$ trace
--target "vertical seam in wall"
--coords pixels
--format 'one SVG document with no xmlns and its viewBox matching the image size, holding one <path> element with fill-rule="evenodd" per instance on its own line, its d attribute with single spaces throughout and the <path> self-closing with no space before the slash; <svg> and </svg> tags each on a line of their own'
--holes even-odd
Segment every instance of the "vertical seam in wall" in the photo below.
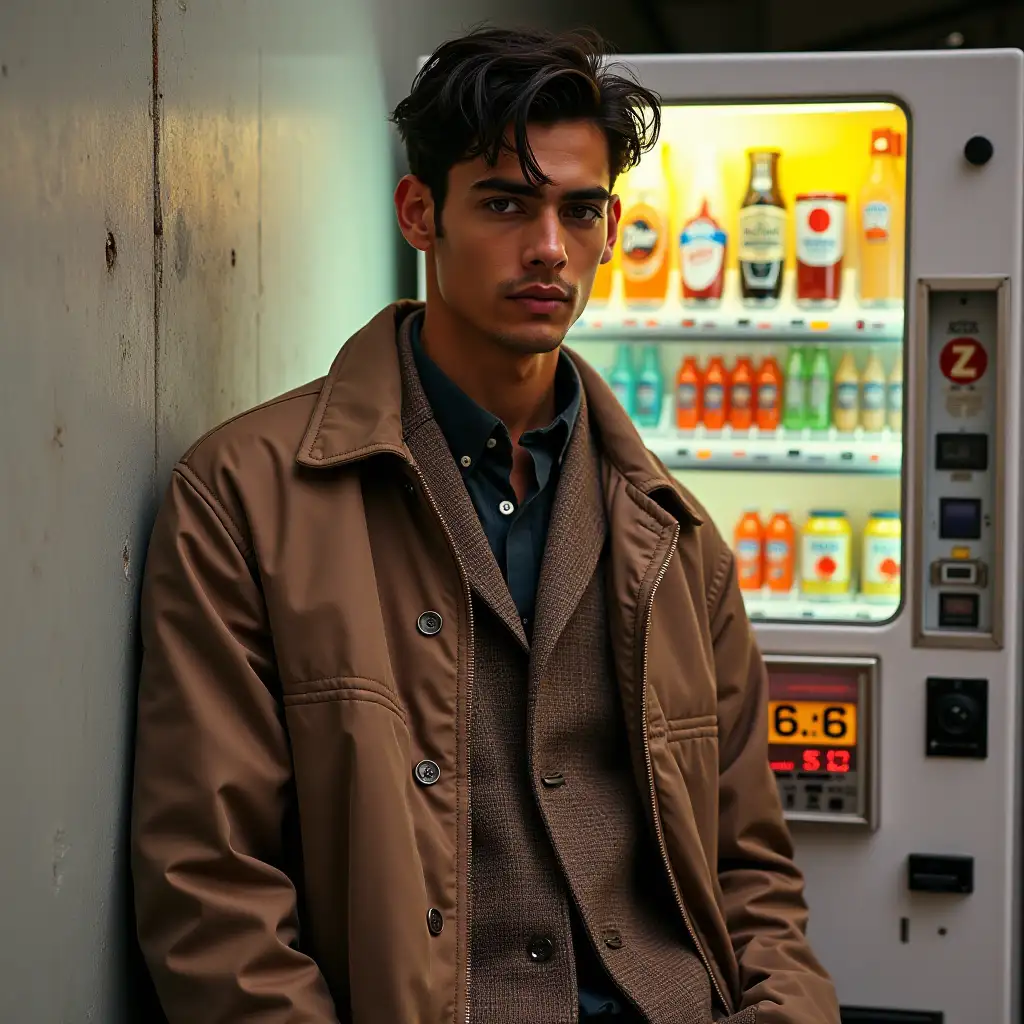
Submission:
<svg viewBox="0 0 1024 1024">
<path fill-rule="evenodd" d="M 258 70 L 257 97 L 258 103 L 257 122 L 257 280 L 258 285 L 256 315 L 256 361 L 257 395 L 258 401 L 264 401 L 261 360 L 261 319 L 263 304 L 263 250 L 262 227 L 263 203 L 263 165 L 262 161 L 263 115 L 263 71 L 262 48 L 258 48 Z"/>
<path fill-rule="evenodd" d="M 161 368 L 160 353 L 161 348 L 160 319 L 164 253 L 161 173 L 161 146 L 162 102 L 159 74 L 159 29 L 160 21 L 159 0 L 152 0 L 151 29 L 152 61 L 152 82 L 151 113 L 153 132 L 153 236 L 154 288 L 153 302 L 154 374 L 154 403 L 153 407 L 154 423 L 153 450 L 154 464 L 154 488 L 158 487 L 160 449 L 160 401 L 161 387 L 160 372 Z"/>
</svg>

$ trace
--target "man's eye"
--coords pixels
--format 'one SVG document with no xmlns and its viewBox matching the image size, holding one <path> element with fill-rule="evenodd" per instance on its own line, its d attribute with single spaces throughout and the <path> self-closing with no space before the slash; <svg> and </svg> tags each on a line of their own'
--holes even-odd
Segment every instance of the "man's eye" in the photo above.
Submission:
<svg viewBox="0 0 1024 1024">
<path fill-rule="evenodd" d="M 591 222 L 602 218 L 602 213 L 597 207 L 583 205 L 571 207 L 569 211 L 571 218 L 587 222 Z"/>
<path fill-rule="evenodd" d="M 496 198 L 487 201 L 485 205 L 493 212 L 500 214 L 506 214 L 518 211 L 518 206 L 513 200 L 506 198 Z"/>
</svg>

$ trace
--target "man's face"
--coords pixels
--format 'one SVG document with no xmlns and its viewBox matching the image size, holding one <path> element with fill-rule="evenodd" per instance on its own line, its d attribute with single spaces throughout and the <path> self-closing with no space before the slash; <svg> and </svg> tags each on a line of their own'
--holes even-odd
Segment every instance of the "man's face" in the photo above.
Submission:
<svg viewBox="0 0 1024 1024">
<path fill-rule="evenodd" d="M 457 164 L 451 169 L 442 215 L 443 236 L 437 238 L 430 202 L 430 238 L 421 247 L 433 258 L 439 296 L 454 315 L 505 347 L 525 354 L 551 351 L 559 345 L 588 300 L 598 266 L 611 258 L 621 205 L 609 192 L 610 177 L 607 142 L 602 130 L 588 120 L 529 126 L 529 140 L 538 165 L 553 183 L 534 188 L 525 181 L 517 156 L 504 151 L 493 168 L 482 157 Z"/>
</svg>

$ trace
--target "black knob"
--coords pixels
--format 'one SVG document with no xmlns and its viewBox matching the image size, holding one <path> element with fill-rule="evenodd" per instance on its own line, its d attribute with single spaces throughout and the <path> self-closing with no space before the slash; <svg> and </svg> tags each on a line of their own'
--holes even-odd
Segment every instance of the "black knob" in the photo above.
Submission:
<svg viewBox="0 0 1024 1024">
<path fill-rule="evenodd" d="M 991 141 L 985 136 L 977 135 L 970 138 L 964 145 L 964 155 L 967 161 L 974 166 L 983 166 L 990 161 L 994 153 L 994 147 Z"/>
<path fill-rule="evenodd" d="M 939 702 L 938 716 L 940 725 L 950 736 L 960 736 L 972 729 L 978 716 L 978 705 L 974 699 L 964 694 L 953 694 L 945 697 Z"/>
</svg>

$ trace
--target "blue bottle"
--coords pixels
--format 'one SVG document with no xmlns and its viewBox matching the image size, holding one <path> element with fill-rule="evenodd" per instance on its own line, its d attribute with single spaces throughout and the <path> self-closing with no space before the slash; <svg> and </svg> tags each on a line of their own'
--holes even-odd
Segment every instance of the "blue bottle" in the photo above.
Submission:
<svg viewBox="0 0 1024 1024">
<path fill-rule="evenodd" d="M 635 373 L 633 365 L 631 348 L 629 344 L 622 343 L 618 347 L 616 361 L 608 377 L 609 385 L 622 406 L 631 417 L 635 415 Z"/>
<path fill-rule="evenodd" d="M 661 369 L 658 345 L 645 345 L 640 372 L 637 377 L 635 407 L 635 417 L 638 427 L 655 428 L 660 424 L 664 391 L 664 381 Z"/>
</svg>

